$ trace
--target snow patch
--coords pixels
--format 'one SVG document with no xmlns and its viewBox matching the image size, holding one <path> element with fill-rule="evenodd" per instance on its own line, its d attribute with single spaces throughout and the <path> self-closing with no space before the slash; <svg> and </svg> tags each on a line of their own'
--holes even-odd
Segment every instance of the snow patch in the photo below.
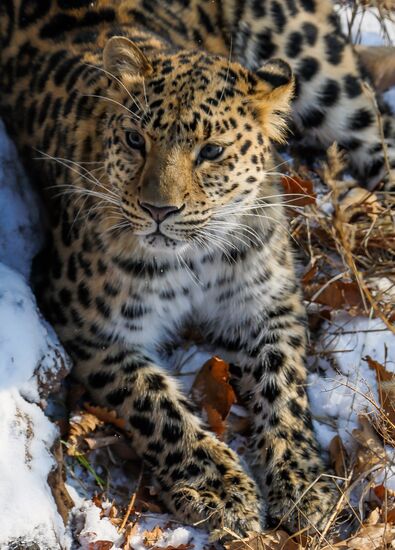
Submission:
<svg viewBox="0 0 395 550">
<path fill-rule="evenodd" d="M 78 513 L 83 520 L 84 524 L 78 535 L 78 541 L 81 546 L 81 550 L 90 550 L 92 547 L 91 543 L 98 541 L 110 541 L 114 543 L 112 550 L 122 550 L 121 544 L 123 539 L 122 535 L 120 536 L 115 526 L 114 526 L 107 517 L 100 518 L 100 509 L 91 502 L 87 501 L 74 513 Z"/>
<path fill-rule="evenodd" d="M 0 120 L 0 257 L 0 261 L 15 269 L 27 278 L 30 273 L 31 261 L 40 249 L 43 243 L 42 209 L 40 203 L 29 182 L 17 155 L 16 147 L 7 135 L 2 121 Z"/>
<path fill-rule="evenodd" d="M 375 373 L 364 359 L 368 355 L 387 366 L 388 370 L 395 370 L 394 360 L 395 356 L 395 338 L 380 319 L 370 319 L 359 317 L 351 317 L 342 311 L 333 316 L 332 323 L 323 325 L 319 350 L 325 358 L 329 355 L 335 358 L 335 366 L 321 357 L 318 366 L 318 371 L 308 375 L 308 392 L 318 438 L 323 448 L 327 449 L 333 436 L 339 435 L 349 451 L 354 445 L 352 430 L 358 427 L 358 414 L 365 412 L 374 412 L 374 407 L 369 399 L 379 404 L 378 388 Z"/>
<path fill-rule="evenodd" d="M 0 548 L 11 540 L 21 537 L 25 540 L 33 540 L 43 549 L 53 550 L 59 548 L 60 543 L 65 549 L 67 542 L 65 538 L 62 520 L 58 513 L 47 482 L 48 475 L 54 464 L 50 449 L 57 435 L 57 430 L 46 417 L 42 410 L 36 404 L 26 402 L 15 388 L 8 391 L 0 391 L 0 470 L 1 474 L 0 493 Z"/>
<path fill-rule="evenodd" d="M 33 541 L 43 550 L 67 549 L 68 542 L 62 520 L 58 512 L 47 481 L 48 476 L 54 465 L 51 448 L 58 436 L 58 431 L 38 405 L 59 376 L 59 371 L 67 367 L 68 360 L 53 330 L 40 314 L 33 294 L 26 280 L 30 273 L 32 258 L 38 251 L 42 243 L 39 202 L 29 184 L 18 160 L 15 148 L 7 136 L 0 120 L 0 389 L 0 510 L 0 548 L 8 548 L 11 542 L 18 540 L 21 546 Z M 48 382 L 48 388 L 42 387 Z"/>
</svg>

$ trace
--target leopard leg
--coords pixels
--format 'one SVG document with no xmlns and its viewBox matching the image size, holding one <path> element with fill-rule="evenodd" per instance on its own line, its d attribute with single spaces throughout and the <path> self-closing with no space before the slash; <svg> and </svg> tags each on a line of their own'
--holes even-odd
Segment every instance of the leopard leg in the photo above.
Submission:
<svg viewBox="0 0 395 550">
<path fill-rule="evenodd" d="M 335 501 L 336 492 L 329 475 L 330 471 L 324 463 L 314 435 L 306 392 L 305 347 L 305 315 L 292 267 L 292 254 L 277 232 L 272 237 L 272 247 L 259 251 L 249 249 L 231 265 L 225 267 L 220 282 L 216 304 L 221 314 L 211 323 L 207 336 L 232 364 L 232 373 L 242 399 L 252 418 L 252 427 L 249 442 L 251 464 L 258 482 L 267 498 L 268 516 L 276 521 L 283 520 L 284 526 L 295 531 L 302 525 L 318 530 Z"/>
<path fill-rule="evenodd" d="M 142 349 L 126 350 L 114 343 L 107 350 L 95 355 L 93 360 L 79 361 L 76 366 L 76 374 L 89 389 L 95 401 L 115 410 L 126 423 L 126 428 L 131 434 L 133 447 L 154 473 L 162 489 L 161 498 L 177 518 L 190 524 L 198 522 L 204 527 L 209 528 L 214 536 L 222 536 L 225 527 L 241 535 L 260 529 L 263 512 L 256 485 L 244 471 L 235 453 L 202 426 L 201 421 L 191 412 L 189 403 L 179 390 L 174 380 L 162 369 L 153 363 Z"/>
<path fill-rule="evenodd" d="M 391 117 L 379 118 L 374 93 L 368 90 L 364 84 L 356 55 L 351 45 L 341 32 L 338 19 L 329 0 L 275 0 L 268 5 L 252 0 L 224 0 L 225 20 L 226 29 L 233 39 L 233 57 L 254 71 L 272 57 L 280 57 L 289 63 L 296 77 L 296 86 L 292 112 L 294 127 L 293 135 L 302 146 L 306 148 L 305 153 L 311 150 L 312 161 L 316 158 L 317 149 L 326 150 L 335 140 L 347 153 L 351 169 L 364 186 L 372 187 L 380 180 L 395 182 L 395 150 L 394 123 Z"/>
</svg>

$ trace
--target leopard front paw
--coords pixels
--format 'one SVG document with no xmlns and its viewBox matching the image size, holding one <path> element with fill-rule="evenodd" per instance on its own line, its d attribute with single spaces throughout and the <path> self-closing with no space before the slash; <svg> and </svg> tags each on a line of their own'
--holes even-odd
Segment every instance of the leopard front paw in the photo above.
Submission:
<svg viewBox="0 0 395 550">
<path fill-rule="evenodd" d="M 322 477 L 316 480 L 312 480 L 310 484 L 306 481 L 296 480 L 293 485 L 292 478 L 299 475 L 305 477 L 303 472 L 294 472 L 288 476 L 289 481 L 285 483 L 283 478 L 279 484 L 274 481 L 273 487 L 268 492 L 268 523 L 272 526 L 276 526 L 280 524 L 290 532 L 295 532 L 301 529 L 306 529 L 312 534 L 322 531 L 326 525 L 331 515 L 331 513 L 339 497 L 339 494 L 333 482 L 329 476 Z"/>
<path fill-rule="evenodd" d="M 258 532 L 262 530 L 265 510 L 256 484 L 244 471 L 236 455 L 227 446 L 211 437 L 206 437 L 193 452 L 193 457 L 174 470 L 169 471 L 169 476 L 173 481 L 173 487 L 166 493 L 165 500 L 169 508 L 180 520 L 208 529 L 213 540 L 233 535 L 244 536 L 250 532 Z"/>
</svg>

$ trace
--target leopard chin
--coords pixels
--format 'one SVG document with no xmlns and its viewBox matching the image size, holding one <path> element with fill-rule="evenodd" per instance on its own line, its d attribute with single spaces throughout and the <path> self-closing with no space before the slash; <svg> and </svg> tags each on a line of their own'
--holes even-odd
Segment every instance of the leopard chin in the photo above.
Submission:
<svg viewBox="0 0 395 550">
<path fill-rule="evenodd" d="M 178 240 L 156 232 L 148 235 L 140 236 L 139 239 L 140 243 L 143 247 L 151 250 L 155 250 L 159 252 L 174 252 L 181 253 L 188 248 L 188 243 L 185 241 Z"/>
</svg>

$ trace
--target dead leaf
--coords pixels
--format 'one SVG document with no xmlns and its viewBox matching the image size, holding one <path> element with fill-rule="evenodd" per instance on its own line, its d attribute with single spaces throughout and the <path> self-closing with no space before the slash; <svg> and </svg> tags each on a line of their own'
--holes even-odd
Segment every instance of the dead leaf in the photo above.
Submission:
<svg viewBox="0 0 395 550">
<path fill-rule="evenodd" d="M 328 284 L 323 281 L 318 284 L 316 283 L 305 287 L 304 295 L 307 300 L 327 306 L 333 309 L 343 309 L 358 308 L 362 309 L 364 305 L 361 295 L 360 288 L 356 282 L 346 282 L 338 280 Z"/>
<path fill-rule="evenodd" d="M 361 218 L 375 220 L 382 210 L 379 204 L 377 196 L 373 193 L 360 187 L 353 187 L 338 204 L 339 213 L 340 213 L 342 221 L 348 223 L 352 223 Z"/>
<path fill-rule="evenodd" d="M 375 525 L 363 525 L 359 531 L 352 537 L 344 541 L 329 546 L 325 546 L 322 550 L 329 550 L 335 548 L 345 550 L 383 550 L 390 547 L 389 545 L 395 538 L 395 527 L 393 527 L 387 523 L 379 523 Z"/>
<path fill-rule="evenodd" d="M 326 321 L 331 321 L 331 310 L 328 306 L 324 306 L 317 311 L 308 311 L 308 323 L 309 331 L 314 334 L 318 331 L 322 324 Z"/>
<path fill-rule="evenodd" d="M 228 550 L 298 550 L 301 548 L 300 544 L 291 538 L 289 534 L 281 530 L 273 532 L 256 534 L 255 532 L 248 537 L 243 539 L 237 539 L 225 544 L 225 549 Z M 301 539 L 300 534 L 296 538 Z"/>
<path fill-rule="evenodd" d="M 103 494 L 101 494 L 92 496 L 92 501 L 100 510 L 100 518 L 107 517 L 114 525 L 118 525 L 121 521 L 118 517 L 118 510 L 113 502 L 108 506 L 103 506 L 103 502 L 102 500 Z"/>
<path fill-rule="evenodd" d="M 368 516 L 364 523 L 366 524 L 364 525 L 376 525 L 381 522 L 380 521 L 381 514 L 378 508 L 374 508 Z"/>
<path fill-rule="evenodd" d="M 62 518 L 65 525 L 67 524 L 69 517 L 69 512 L 73 507 L 75 503 L 70 496 L 67 490 L 65 483 L 66 476 L 65 475 L 63 459 L 63 449 L 61 443 L 58 441 L 52 449 L 53 455 L 56 461 L 55 466 L 50 472 L 47 480 L 57 507 L 57 509 Z"/>
<path fill-rule="evenodd" d="M 105 541 L 101 540 L 103 541 L 98 541 L 90 542 L 88 545 L 88 550 L 109 550 L 113 547 L 114 543 L 110 541 Z"/>
<path fill-rule="evenodd" d="M 392 46 L 369 46 L 357 45 L 355 47 L 360 60 L 362 64 L 367 71 L 375 87 L 378 91 L 383 92 L 391 87 L 395 85 L 395 48 Z"/>
<path fill-rule="evenodd" d="M 362 474 L 381 462 L 384 462 L 386 457 L 385 450 L 377 434 L 366 416 L 360 414 L 359 420 L 362 429 L 355 429 L 351 432 L 353 436 L 360 445 L 356 454 L 354 471 L 356 475 Z"/>
<path fill-rule="evenodd" d="M 102 422 L 107 424 L 111 424 L 120 429 L 125 430 L 126 423 L 124 419 L 118 417 L 115 411 L 102 407 L 98 406 L 94 406 L 89 403 L 84 403 L 84 408 L 90 413 L 95 416 Z"/>
<path fill-rule="evenodd" d="M 160 505 L 156 503 L 151 500 L 145 500 L 141 498 L 139 498 L 138 502 L 136 505 L 136 511 L 146 510 L 152 513 L 158 514 L 162 514 L 166 511 Z"/>
<path fill-rule="evenodd" d="M 149 530 L 143 532 L 143 536 L 144 544 L 149 544 L 147 545 L 153 546 L 161 539 L 163 535 L 163 531 L 160 526 L 155 526 L 151 531 L 147 531 Z"/>
<path fill-rule="evenodd" d="M 125 539 L 123 545 L 124 543 L 124 550 L 130 550 L 132 547 L 132 539 L 138 532 L 138 526 L 137 521 L 136 523 L 128 525 L 125 530 L 124 537 Z"/>
<path fill-rule="evenodd" d="M 284 193 L 289 196 L 284 197 L 285 204 L 289 204 L 291 206 L 305 206 L 311 204 L 315 204 L 316 200 L 316 195 L 314 192 L 313 184 L 311 180 L 303 179 L 297 176 L 289 176 L 285 175 L 281 177 L 281 182 L 284 188 Z"/>
<path fill-rule="evenodd" d="M 84 437 L 93 432 L 104 423 L 95 415 L 84 411 L 79 414 L 74 414 L 70 420 L 70 426 L 68 439 L 67 454 L 70 456 L 74 456 L 81 453 L 83 449 L 83 443 Z"/>
<path fill-rule="evenodd" d="M 93 450 L 105 447 L 111 446 L 118 443 L 120 438 L 116 434 L 111 436 L 95 437 L 96 438 L 88 437 L 84 438 L 84 440 L 90 450 Z"/>
<path fill-rule="evenodd" d="M 305 272 L 302 277 L 301 281 L 303 286 L 307 285 L 314 277 L 317 273 L 317 266 L 316 264 L 312 266 L 311 267 L 311 263 L 310 266 Z"/>
<path fill-rule="evenodd" d="M 217 357 L 213 357 L 203 365 L 202 369 L 198 373 L 193 384 L 191 392 L 194 401 L 206 411 L 210 427 L 216 433 L 218 437 L 222 436 L 225 430 L 225 421 L 229 413 L 231 407 L 236 401 L 236 396 L 232 387 L 229 383 L 229 365 L 224 361 Z"/>
<path fill-rule="evenodd" d="M 373 491 L 378 499 L 382 502 L 384 501 L 386 493 L 386 489 L 384 485 L 382 484 L 379 485 L 374 487 L 373 486 Z"/>
<path fill-rule="evenodd" d="M 331 461 L 332 466 L 337 476 L 341 477 L 345 477 L 346 471 L 347 453 L 343 444 L 341 440 L 340 436 L 336 435 L 332 440 L 329 446 L 329 450 Z"/>
<path fill-rule="evenodd" d="M 382 364 L 374 360 L 369 355 L 364 358 L 366 360 L 370 368 L 376 372 L 376 377 L 378 386 L 380 403 L 382 410 L 382 420 L 383 418 L 385 423 L 384 430 L 385 428 L 386 443 L 393 443 L 395 440 L 395 374 L 388 371 L 385 368 Z"/>
</svg>

